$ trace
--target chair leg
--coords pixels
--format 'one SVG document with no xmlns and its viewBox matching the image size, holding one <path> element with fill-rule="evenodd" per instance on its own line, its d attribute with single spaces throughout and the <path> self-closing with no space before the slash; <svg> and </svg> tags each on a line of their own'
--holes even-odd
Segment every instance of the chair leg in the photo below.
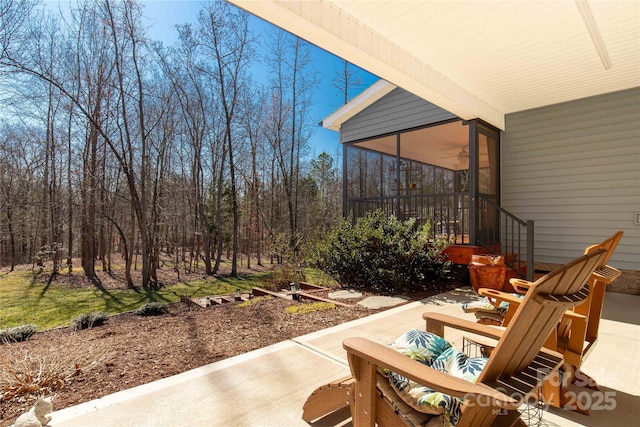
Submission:
<svg viewBox="0 0 640 427">
<path fill-rule="evenodd" d="M 584 387 L 592 390 L 599 391 L 599 385 L 597 384 L 596 380 L 578 368 L 576 368 L 575 374 L 572 383 L 573 383 L 580 387 Z"/>
<path fill-rule="evenodd" d="M 329 415 L 341 409 L 351 405 L 353 398 L 353 378 L 349 376 L 340 379 L 329 384 L 321 386 L 310 395 L 303 406 L 303 414 L 302 419 L 309 423 Z"/>
<path fill-rule="evenodd" d="M 562 369 L 562 372 L 556 374 L 547 379 L 543 385 L 542 390 L 544 401 L 551 406 L 575 411 L 585 415 L 589 415 L 590 404 L 580 399 L 581 394 L 572 393 L 569 389 L 569 385 L 573 383 L 579 386 L 584 386 L 582 383 L 584 377 L 588 378 L 585 382 L 591 385 L 591 381 L 597 387 L 595 381 L 583 373 L 576 367 L 570 364 L 565 364 Z"/>
</svg>

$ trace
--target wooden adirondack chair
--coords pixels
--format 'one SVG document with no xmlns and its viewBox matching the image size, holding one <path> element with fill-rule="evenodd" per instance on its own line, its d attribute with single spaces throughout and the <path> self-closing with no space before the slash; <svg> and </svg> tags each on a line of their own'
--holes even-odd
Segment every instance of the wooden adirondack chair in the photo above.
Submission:
<svg viewBox="0 0 640 427">
<path fill-rule="evenodd" d="M 589 297 L 582 303 L 565 313 L 554 332 L 549 337 L 545 343 L 545 347 L 562 353 L 565 361 L 562 371 L 562 381 L 551 381 L 542 388 L 546 403 L 556 407 L 563 407 L 569 402 L 575 405 L 575 409 L 579 412 L 589 414 L 588 407 L 584 402 L 576 402 L 573 397 L 567 395 L 568 385 L 579 379 L 582 385 L 598 390 L 597 382 L 579 369 L 597 343 L 599 325 L 604 301 L 605 293 L 607 285 L 620 276 L 621 272 L 607 264 L 623 235 L 623 231 L 619 231 L 611 237 L 599 244 L 589 246 L 585 250 L 585 255 L 601 247 L 607 251 L 599 263 L 589 279 Z M 503 302 L 508 302 L 509 306 L 504 315 L 502 326 L 509 326 L 522 300 L 510 294 L 490 289 L 480 289 L 479 294 L 487 297 L 496 306 Z M 511 283 L 519 293 L 527 293 L 532 283 L 518 279 L 512 279 Z"/>
<path fill-rule="evenodd" d="M 442 337 L 446 326 L 496 339 L 498 343 L 475 383 L 443 373 L 411 359 L 392 349 L 363 338 L 348 338 L 343 341 L 343 346 L 347 351 L 352 377 L 319 388 L 311 394 L 303 408 L 303 420 L 311 422 L 349 405 L 354 426 L 419 425 L 425 422 L 426 414 L 414 413 L 412 408 L 401 400 L 377 368 L 383 367 L 400 374 L 420 384 L 449 395 L 466 399 L 457 426 L 523 425 L 516 408 L 538 390 L 544 379 L 562 365 L 561 354 L 541 348 L 543 344 L 566 310 L 586 300 L 588 296 L 586 282 L 607 251 L 598 249 L 555 270 L 532 284 L 509 327 L 503 330 L 436 313 L 424 313 L 427 331 Z"/>
</svg>

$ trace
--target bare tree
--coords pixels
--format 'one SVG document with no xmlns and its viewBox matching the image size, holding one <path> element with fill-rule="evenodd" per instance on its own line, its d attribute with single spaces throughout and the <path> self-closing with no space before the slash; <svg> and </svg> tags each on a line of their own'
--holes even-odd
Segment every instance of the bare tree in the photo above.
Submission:
<svg viewBox="0 0 640 427">
<path fill-rule="evenodd" d="M 100 0 L 70 5 L 69 13 L 58 14 L 61 28 L 30 0 L 0 0 L 0 58 L 2 119 L 8 122 L 0 125 L 0 264 L 30 261 L 40 246 L 66 241 L 69 272 L 75 255 L 79 255 L 85 274 L 97 280 L 97 261 L 105 271 L 111 270 L 111 253 L 122 253 L 126 280 L 131 287 L 140 263 L 143 287 L 157 286 L 162 251 L 171 256 L 179 272 L 180 263 L 192 270 L 204 266 L 206 274 L 218 274 L 224 254 L 231 259 L 232 274 L 237 274 L 239 255 L 246 255 L 248 267 L 255 259 L 259 265 L 269 249 L 274 260 L 301 256 L 301 242 L 326 230 L 338 209 L 330 209 L 338 194 L 331 159 L 322 157 L 311 165 L 307 157 L 308 141 L 317 121 L 309 113 L 316 82 L 307 43 L 278 31 L 268 55 L 269 83 L 264 88 L 250 79 L 250 61 L 256 60 L 247 15 L 222 2 L 210 2 L 202 11 L 195 26 L 179 26 L 179 42 L 168 49 L 151 43 L 142 25 L 142 7 L 134 0 Z"/>
<path fill-rule="evenodd" d="M 89 9 L 83 9 L 80 21 L 80 38 L 83 42 L 78 44 L 77 58 L 74 78 L 69 79 L 69 74 L 58 74 L 42 66 L 41 61 L 19 62 L 14 60 L 10 62 L 15 69 L 38 77 L 52 84 L 74 104 L 77 112 L 88 122 L 88 129 L 85 150 L 85 178 L 90 183 L 86 186 L 84 222 L 81 232 L 83 237 L 83 266 L 87 275 L 94 275 L 95 246 L 88 243 L 95 234 L 96 179 L 98 172 L 98 142 L 102 141 L 108 145 L 110 154 L 114 156 L 123 173 L 128 187 L 132 214 L 136 220 L 142 250 L 142 283 L 146 288 L 156 282 L 155 268 L 157 261 L 157 212 L 153 204 L 160 194 L 159 175 L 155 174 L 154 167 L 160 165 L 150 157 L 163 151 L 162 146 L 152 144 L 149 138 L 152 130 L 160 123 L 165 110 L 161 108 L 152 109 L 147 101 L 143 67 L 145 40 L 140 24 L 140 9 L 134 2 L 124 2 L 116 6 L 109 0 L 104 0 Z M 93 49 L 91 43 L 98 44 L 98 49 Z M 98 30 L 84 33 L 89 28 Z M 77 64 L 88 64 L 92 67 L 85 67 Z M 167 139 L 160 139 L 161 144 Z"/>
<path fill-rule="evenodd" d="M 198 230 L 196 236 L 202 236 L 202 258 L 204 262 L 206 274 L 213 274 L 211 259 L 211 225 L 206 210 L 209 195 L 206 184 L 211 181 L 206 178 L 211 175 L 205 171 L 206 140 L 210 135 L 217 114 L 212 104 L 212 85 L 207 83 L 206 75 L 199 63 L 199 43 L 197 35 L 189 24 L 178 27 L 179 37 L 179 43 L 172 51 L 171 65 L 165 55 L 161 55 L 168 74 L 175 88 L 177 101 L 180 105 L 181 123 L 185 131 L 188 142 L 189 153 L 187 163 L 190 167 L 191 181 L 191 190 L 193 194 L 194 209 L 193 213 L 194 221 L 194 230 Z M 199 252 L 199 248 L 193 248 L 193 252 Z M 214 144 L 218 140 L 214 137 Z"/>
<path fill-rule="evenodd" d="M 352 97 L 352 91 L 360 88 L 363 84 L 357 68 L 347 61 L 343 60 L 342 68 L 336 69 L 336 74 L 332 81 L 332 85 L 340 91 L 343 94 L 342 105 L 346 105 Z"/>
<path fill-rule="evenodd" d="M 251 102 L 254 98 L 260 100 L 260 95 L 254 94 L 253 96 L 249 96 L 244 100 L 245 110 L 243 116 L 243 121 L 246 135 L 250 145 L 250 160 L 249 173 L 246 180 L 248 191 L 248 206 L 246 240 L 247 238 L 247 267 L 250 268 L 250 260 L 255 249 L 256 260 L 258 265 L 262 265 L 262 228 L 263 212 L 259 189 L 263 188 L 263 176 L 264 172 L 259 164 L 264 164 L 264 157 L 262 153 L 265 149 L 261 143 L 259 128 L 260 112 L 262 107 L 259 102 Z"/>
<path fill-rule="evenodd" d="M 131 199 L 132 209 L 139 231 L 142 259 L 142 284 L 145 288 L 156 285 L 159 250 L 158 230 L 159 212 L 158 202 L 161 198 L 164 163 L 163 159 L 170 137 L 165 132 L 172 132 L 172 126 L 166 126 L 166 114 L 169 114 L 170 103 L 162 102 L 170 98 L 167 94 L 161 95 L 158 103 L 149 102 L 147 90 L 152 88 L 159 89 L 162 85 L 152 85 L 143 77 L 152 71 L 144 68 L 151 65 L 145 62 L 145 50 L 148 44 L 141 26 L 141 10 L 134 2 L 126 2 L 115 8 L 109 0 L 104 0 L 103 8 L 113 46 L 119 116 L 120 146 L 118 150 L 110 139 L 108 141 L 124 172 Z"/>
<path fill-rule="evenodd" d="M 272 43 L 273 50 L 269 59 L 272 78 L 272 100 L 264 128 L 265 136 L 270 142 L 275 156 L 275 164 L 279 173 L 286 202 L 289 249 L 294 257 L 298 257 L 300 241 L 298 222 L 300 196 L 298 192 L 301 169 L 301 158 L 305 154 L 312 127 L 309 115 L 312 95 L 317 87 L 317 81 L 315 73 L 311 67 L 308 45 L 298 38 L 278 32 L 273 34 Z"/>
<path fill-rule="evenodd" d="M 252 54 L 247 14 L 236 10 L 226 3 L 215 2 L 208 5 L 199 16 L 201 35 L 201 44 L 206 54 L 214 60 L 215 66 L 211 73 L 218 83 L 219 101 L 222 107 L 224 121 L 224 135 L 229 172 L 229 180 L 233 221 L 232 242 L 232 264 L 231 275 L 237 275 L 238 235 L 239 218 L 238 199 L 236 176 L 236 166 L 234 156 L 234 132 L 239 95 L 243 88 L 243 78 L 248 61 Z M 219 252 L 216 267 L 219 263 Z"/>
<path fill-rule="evenodd" d="M 7 61 L 11 63 L 16 56 L 19 56 L 25 40 L 28 36 L 29 26 L 28 21 L 37 2 L 36 0 L 0 0 L 0 66 Z"/>
<path fill-rule="evenodd" d="M 4 125 L 1 130 L 2 136 L 0 140 L 0 191 L 0 214 L 2 235 L 8 235 L 7 247 L 3 246 L 2 254 L 9 257 L 10 271 L 13 271 L 17 264 L 29 262 L 36 248 L 36 242 L 33 238 L 33 225 L 30 220 L 39 208 L 39 204 L 34 206 L 30 197 L 32 187 L 40 188 L 36 183 L 37 171 L 39 167 L 37 159 L 26 154 L 35 147 L 22 142 L 29 139 L 31 131 L 23 126 L 12 126 Z"/>
</svg>

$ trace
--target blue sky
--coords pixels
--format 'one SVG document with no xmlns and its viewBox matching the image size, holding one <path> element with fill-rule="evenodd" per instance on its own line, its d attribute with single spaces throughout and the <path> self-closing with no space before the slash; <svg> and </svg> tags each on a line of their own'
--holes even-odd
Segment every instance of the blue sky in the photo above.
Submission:
<svg viewBox="0 0 640 427">
<path fill-rule="evenodd" d="M 151 38 L 162 41 L 167 45 L 173 44 L 177 39 L 176 24 L 197 23 L 197 15 L 202 6 L 201 1 L 187 0 L 143 0 L 144 14 L 148 20 Z M 315 105 L 312 110 L 313 119 L 316 123 L 327 117 L 341 105 L 342 96 L 331 83 L 337 70 L 344 66 L 341 59 L 325 51 L 314 46 L 311 50 L 313 65 L 318 72 L 321 79 L 320 85 L 315 96 Z M 327 152 L 335 158 L 340 146 L 337 132 L 331 131 L 318 126 L 311 140 L 311 156 L 315 157 L 323 151 Z M 272 29 L 273 25 L 251 15 L 250 16 L 250 27 L 258 39 L 264 40 L 266 33 Z M 360 75 L 363 84 L 357 91 L 362 91 L 379 79 L 375 76 L 364 71 Z"/>
</svg>

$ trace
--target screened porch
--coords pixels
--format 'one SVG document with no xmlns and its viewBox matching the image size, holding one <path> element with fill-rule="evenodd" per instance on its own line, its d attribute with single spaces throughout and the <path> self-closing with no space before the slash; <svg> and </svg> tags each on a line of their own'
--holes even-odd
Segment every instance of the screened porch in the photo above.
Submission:
<svg viewBox="0 0 640 427">
<path fill-rule="evenodd" d="M 492 209 L 478 209 L 477 199 L 471 195 L 477 194 L 492 204 L 499 205 L 499 133 L 474 121 L 451 120 L 446 122 L 408 130 L 391 133 L 345 144 L 344 167 L 344 214 L 356 218 L 378 209 L 402 219 L 415 218 L 419 223 L 430 222 L 432 231 L 437 234 L 445 234 L 458 244 L 475 245 L 477 240 L 489 245 L 499 243 L 498 220 Z"/>
</svg>

